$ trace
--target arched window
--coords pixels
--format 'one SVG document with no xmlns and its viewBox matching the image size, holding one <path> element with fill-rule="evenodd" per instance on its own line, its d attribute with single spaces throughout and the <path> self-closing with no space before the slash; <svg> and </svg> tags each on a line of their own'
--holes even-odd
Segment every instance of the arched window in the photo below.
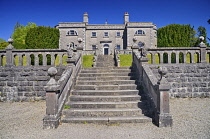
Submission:
<svg viewBox="0 0 210 139">
<path fill-rule="evenodd" d="M 74 30 L 71 30 L 67 31 L 66 35 L 69 36 L 77 36 L 78 35 L 76 31 Z"/>
<path fill-rule="evenodd" d="M 107 44 L 105 44 L 104 47 L 109 47 L 109 45 Z"/>
<path fill-rule="evenodd" d="M 135 35 L 145 35 L 145 32 L 142 30 L 137 30 L 135 33 Z"/>
</svg>

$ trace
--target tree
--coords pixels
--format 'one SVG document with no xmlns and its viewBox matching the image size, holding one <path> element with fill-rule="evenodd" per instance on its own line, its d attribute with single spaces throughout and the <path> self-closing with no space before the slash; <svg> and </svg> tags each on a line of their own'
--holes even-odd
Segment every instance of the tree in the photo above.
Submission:
<svg viewBox="0 0 210 139">
<path fill-rule="evenodd" d="M 14 31 L 12 35 L 12 39 L 13 39 L 15 43 L 25 44 L 25 40 L 27 33 L 30 28 L 32 28 L 36 27 L 36 24 L 34 23 L 29 23 L 25 26 L 20 24 L 17 22 L 14 28 Z"/>
<path fill-rule="evenodd" d="M 0 38 L 0 49 L 4 49 L 10 44 L 4 40 L 5 39 Z"/>
<path fill-rule="evenodd" d="M 29 30 L 26 37 L 26 46 L 27 44 L 30 49 L 55 49 L 59 47 L 59 30 L 55 28 L 40 26 L 29 29 Z"/>
<path fill-rule="evenodd" d="M 194 46 L 195 40 L 195 30 L 189 25 L 172 24 L 158 29 L 158 36 L 157 44 L 158 42 L 158 47 L 187 47 Z"/>
<path fill-rule="evenodd" d="M 207 22 L 210 24 L 210 18 Z"/>
</svg>

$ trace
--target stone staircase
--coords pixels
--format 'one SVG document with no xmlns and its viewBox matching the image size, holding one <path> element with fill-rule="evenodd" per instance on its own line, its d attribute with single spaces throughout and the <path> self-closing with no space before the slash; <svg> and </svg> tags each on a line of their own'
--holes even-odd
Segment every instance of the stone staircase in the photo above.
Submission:
<svg viewBox="0 0 210 139">
<path fill-rule="evenodd" d="M 108 62 L 105 64 L 98 64 L 98 67 L 88 68 L 82 68 L 77 78 L 76 84 L 73 91 L 71 93 L 69 100 L 66 104 L 71 109 L 64 109 L 63 112 L 62 123 L 105 123 L 103 124 L 111 123 L 134 123 L 151 122 L 152 120 L 151 118 L 147 117 L 143 114 L 146 111 L 147 107 L 145 102 L 141 101 L 143 99 L 139 96 L 139 92 L 135 83 L 135 74 L 131 67 L 114 67 Z M 106 59 L 108 56 L 101 57 L 101 61 Z M 106 65 L 108 67 L 103 67 Z"/>
<path fill-rule="evenodd" d="M 114 65 L 114 57 L 111 55 L 98 55 L 96 65 L 96 67 L 113 67 Z"/>
</svg>

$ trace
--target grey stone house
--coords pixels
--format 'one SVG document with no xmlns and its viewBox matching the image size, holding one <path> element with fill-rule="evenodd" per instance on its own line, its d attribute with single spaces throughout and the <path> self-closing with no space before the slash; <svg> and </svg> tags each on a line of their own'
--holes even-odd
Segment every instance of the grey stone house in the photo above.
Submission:
<svg viewBox="0 0 210 139">
<path fill-rule="evenodd" d="M 133 42 L 134 38 L 137 42 L 139 46 L 144 46 L 148 48 L 156 48 L 157 46 L 157 29 L 156 25 L 151 22 L 129 22 L 129 14 L 127 13 L 124 14 L 124 24 L 88 24 L 88 13 L 84 13 L 83 18 L 83 22 L 62 22 L 57 25 L 56 28 L 58 28 L 60 32 L 59 48 L 62 49 L 66 49 L 69 47 L 77 47 L 78 45 L 82 45 L 84 48 L 84 50 L 96 50 L 97 48 L 99 54 L 110 55 L 108 54 L 113 54 L 115 48 L 121 50 L 126 49 L 130 49 L 130 48 L 133 44 Z M 80 44 L 79 44 L 78 40 L 80 40 Z"/>
</svg>

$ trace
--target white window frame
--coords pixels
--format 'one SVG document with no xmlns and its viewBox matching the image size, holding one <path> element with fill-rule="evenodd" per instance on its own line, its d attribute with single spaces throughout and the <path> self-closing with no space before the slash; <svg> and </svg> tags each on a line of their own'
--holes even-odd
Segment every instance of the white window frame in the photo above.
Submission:
<svg viewBox="0 0 210 139">
<path fill-rule="evenodd" d="M 116 36 L 119 37 L 121 36 L 121 32 L 116 32 Z"/>
<path fill-rule="evenodd" d="M 137 30 L 135 33 L 135 35 L 146 35 L 144 31 L 142 30 Z"/>
<path fill-rule="evenodd" d="M 109 37 L 109 32 L 104 32 L 104 37 Z"/>
<path fill-rule="evenodd" d="M 97 33 L 96 32 L 92 32 L 92 37 L 97 37 Z"/>
</svg>

